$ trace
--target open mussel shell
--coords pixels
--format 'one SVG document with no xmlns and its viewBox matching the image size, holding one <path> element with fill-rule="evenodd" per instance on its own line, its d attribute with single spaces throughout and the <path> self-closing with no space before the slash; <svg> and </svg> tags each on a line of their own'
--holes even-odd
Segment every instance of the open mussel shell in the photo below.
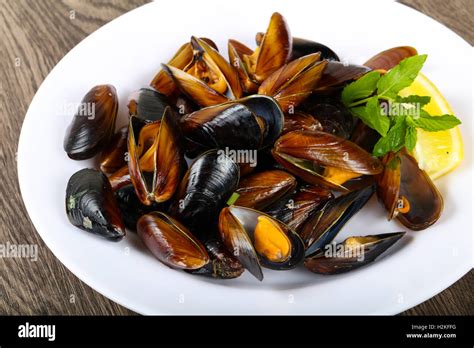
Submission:
<svg viewBox="0 0 474 348">
<path fill-rule="evenodd" d="M 268 171 L 259 172 L 247 176 L 240 181 L 236 192 L 240 195 L 234 205 L 252 208 L 258 210 L 262 210 L 283 197 L 295 189 L 297 182 L 294 176 L 284 171 L 278 170 L 266 170 Z"/>
<path fill-rule="evenodd" d="M 128 104 L 129 114 L 137 117 L 145 121 L 156 121 L 161 119 L 164 114 L 165 109 L 170 106 L 166 97 L 166 96 L 151 88 L 142 88 L 137 91 L 133 92 L 129 99 Z"/>
<path fill-rule="evenodd" d="M 178 69 L 183 69 L 187 66 L 192 62 L 194 53 L 193 48 L 189 41 L 181 46 L 172 58 L 168 61 L 167 65 L 174 67 Z M 155 76 L 151 82 L 150 81 L 150 86 L 161 93 L 167 96 L 171 96 L 176 92 L 177 88 L 172 79 L 168 75 L 164 70 L 160 70 Z M 211 40 L 206 38 L 200 38 L 205 41 L 210 45 L 217 50 L 215 43 Z"/>
<path fill-rule="evenodd" d="M 255 115 L 250 108 L 243 104 L 236 102 L 231 102 L 202 109 L 185 116 L 181 120 L 181 128 L 185 136 L 192 141 L 202 145 L 208 148 L 221 148 L 239 149 L 243 148 L 248 149 L 257 149 L 261 147 L 262 141 L 262 129 Z"/>
<path fill-rule="evenodd" d="M 170 77 L 178 88 L 187 96 L 196 103 L 203 107 L 219 104 L 229 100 L 237 99 L 242 97 L 243 93 L 238 73 L 232 65 L 219 54 L 220 53 L 205 41 L 192 36 L 191 43 L 193 50 L 193 59 L 187 66 L 181 69 L 168 64 L 162 64 L 163 71 Z"/>
<path fill-rule="evenodd" d="M 119 206 L 121 214 L 125 227 L 133 231 L 136 231 L 137 222 L 140 217 L 148 213 L 155 211 L 161 211 L 166 210 L 166 206 L 163 204 L 159 204 L 154 202 L 149 206 L 145 205 L 141 202 L 136 194 L 134 187 L 130 183 L 120 188 L 115 191 L 115 196 Z"/>
<path fill-rule="evenodd" d="M 328 245 L 326 250 L 306 259 L 304 263 L 305 267 L 312 272 L 327 275 L 338 274 L 348 272 L 359 268 L 374 261 L 378 257 L 404 236 L 405 232 L 390 233 L 375 235 L 349 237 L 341 243 Z"/>
<path fill-rule="evenodd" d="M 353 132 L 355 121 L 353 115 L 341 101 L 337 98 L 328 96 L 312 95 L 305 100 L 298 108 L 300 110 L 313 116 L 321 125 L 323 131 L 340 137 L 346 139 L 350 137 Z"/>
<path fill-rule="evenodd" d="M 380 200 L 387 209 L 389 220 L 395 217 L 404 225 L 412 230 L 422 230 L 434 224 L 439 218 L 443 209 L 443 200 L 442 196 L 426 172 L 420 169 L 415 159 L 404 150 L 396 154 L 392 153 L 387 154 L 384 159 L 385 168 L 383 173 L 377 177 L 377 193 Z"/>
<path fill-rule="evenodd" d="M 300 235 L 304 242 L 306 250 L 306 256 L 312 255 L 325 247 L 325 245 L 331 242 L 350 218 L 356 214 L 368 201 L 372 196 L 375 190 L 374 186 L 370 186 L 358 191 L 354 191 L 329 200 L 312 215 L 305 223 L 300 231 Z"/>
<path fill-rule="evenodd" d="M 64 140 L 64 149 L 69 157 L 76 160 L 82 160 L 90 158 L 98 154 L 111 139 L 113 137 L 118 107 L 118 98 L 115 88 L 111 85 L 99 85 L 94 87 L 84 96 L 76 113 L 66 132 Z"/>
<path fill-rule="evenodd" d="M 343 191 L 347 191 L 343 184 L 350 179 L 364 175 L 375 175 L 380 173 L 383 169 L 382 163 L 376 158 L 352 142 L 328 133 L 319 131 L 294 131 L 281 136 L 275 143 L 274 148 L 272 153 L 277 162 L 284 166 L 289 172 L 297 176 L 308 183 L 314 185 L 322 185 L 332 189 Z"/>
<path fill-rule="evenodd" d="M 242 264 L 247 269 L 259 280 L 263 280 L 263 275 L 261 266 L 276 270 L 285 270 L 294 268 L 304 258 L 304 246 L 302 240 L 296 233 L 281 222 L 264 213 L 248 208 L 233 205 L 222 209 L 219 218 L 219 230 L 222 241 L 226 247 Z"/>
<path fill-rule="evenodd" d="M 416 49 L 412 47 L 408 46 L 402 46 L 398 47 L 395 47 L 381 52 L 376 55 L 368 60 L 364 65 L 374 70 L 389 70 L 400 63 L 404 59 L 418 54 Z"/>
<path fill-rule="evenodd" d="M 299 232 L 301 228 L 304 224 L 322 204 L 334 197 L 330 190 L 324 187 L 307 185 L 303 185 L 293 191 L 293 193 L 284 197 L 265 209 L 264 212 L 281 221 L 294 231 Z"/>
<path fill-rule="evenodd" d="M 193 274 L 208 276 L 219 279 L 231 279 L 239 277 L 245 270 L 241 263 L 230 253 L 227 250 L 219 240 L 215 239 L 212 239 L 205 242 L 204 245 L 210 257 L 210 261 L 203 267 L 199 269 L 190 271 L 189 272 Z"/>
<path fill-rule="evenodd" d="M 188 270 L 195 270 L 204 267 L 209 261 L 209 255 L 204 247 L 191 233 L 186 227 L 176 220 L 166 214 L 159 212 L 153 212 L 142 216 L 138 221 L 137 226 L 137 232 L 139 237 L 156 258 L 166 265 L 173 268 Z"/>
<path fill-rule="evenodd" d="M 111 174 L 115 172 L 121 168 L 127 165 L 126 160 L 127 145 L 128 133 L 128 126 L 124 126 L 118 130 L 111 140 L 105 147 L 100 156 L 100 170 L 106 174 Z"/>
<path fill-rule="evenodd" d="M 266 32 L 263 36 L 260 45 L 253 51 L 243 44 L 235 40 L 229 40 L 228 48 L 230 61 L 238 69 L 240 81 L 247 93 L 254 93 L 259 84 L 263 82 L 267 77 L 288 62 L 291 54 L 292 38 L 286 22 L 283 16 L 278 13 L 273 13 L 268 27 Z"/>
<path fill-rule="evenodd" d="M 258 90 L 259 94 L 271 96 L 276 100 L 284 112 L 291 112 L 305 99 L 311 94 L 318 84 L 328 63 L 327 60 L 320 61 L 320 53 L 315 53 L 297 59 L 283 66 L 270 75 L 261 85 Z"/>
<path fill-rule="evenodd" d="M 129 157 L 128 166 L 131 181 L 141 202 L 149 206 L 153 201 L 159 203 L 169 200 L 174 194 L 178 186 L 186 165 L 182 148 L 182 139 L 177 117 L 173 113 L 169 107 L 165 109 L 164 114 L 160 122 L 159 132 L 155 139 L 153 144 L 140 159 L 138 148 L 140 144 L 137 140 L 141 131 L 145 128 L 144 122 L 134 116 L 130 117 L 129 127 L 128 150 Z M 153 174 L 151 183 L 146 180 L 144 172 L 152 172 Z"/>
<path fill-rule="evenodd" d="M 115 199 L 113 191 L 107 178 L 102 172 L 91 169 L 82 169 L 71 176 L 67 185 L 65 202 L 67 215 L 71 223 L 75 226 L 83 230 L 93 233 L 110 240 L 115 241 L 122 239 L 125 235 L 125 228 L 123 223 L 118 205 Z"/>
<path fill-rule="evenodd" d="M 210 225 L 213 221 L 217 221 L 218 214 L 237 187 L 239 179 L 239 166 L 231 159 L 223 153 L 218 150 L 211 150 L 204 153 L 193 162 L 183 178 L 177 192 L 170 209 L 170 214 L 190 228 L 192 228 L 200 238 L 207 239 L 208 230 L 211 231 Z"/>
</svg>

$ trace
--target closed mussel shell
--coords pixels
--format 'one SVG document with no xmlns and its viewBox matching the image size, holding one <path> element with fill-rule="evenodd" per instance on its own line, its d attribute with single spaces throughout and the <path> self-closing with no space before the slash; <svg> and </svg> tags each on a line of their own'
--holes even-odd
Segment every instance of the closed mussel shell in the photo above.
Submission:
<svg viewBox="0 0 474 348">
<path fill-rule="evenodd" d="M 64 149 L 69 157 L 76 160 L 82 160 L 90 158 L 98 154 L 111 139 L 114 133 L 118 106 L 118 100 L 115 88 L 110 85 L 99 85 L 94 87 L 84 96 L 76 113 L 66 132 L 64 140 Z"/>
<path fill-rule="evenodd" d="M 237 192 L 239 196 L 235 204 L 241 206 L 252 208 L 258 210 L 262 210 L 292 191 L 296 187 L 297 183 L 295 177 L 285 171 L 277 170 L 266 170 L 268 171 L 259 172 L 249 175 L 241 180 L 240 180 Z"/>
<path fill-rule="evenodd" d="M 165 109 L 170 106 L 166 97 L 166 96 L 155 90 L 152 88 L 148 87 L 146 88 L 142 88 L 132 94 L 129 99 L 128 106 L 130 115 L 133 115 L 145 121 L 156 121 L 161 119 L 164 114 Z"/>
<path fill-rule="evenodd" d="M 75 226 L 86 231 L 96 234 L 110 240 L 117 241 L 121 239 L 125 236 L 125 229 L 113 191 L 107 178 L 102 172 L 91 169 L 82 169 L 71 176 L 67 185 L 65 202 L 67 215 L 71 223 Z"/>
<path fill-rule="evenodd" d="M 185 226 L 171 217 L 161 212 L 153 212 L 142 216 L 138 221 L 137 226 L 137 232 L 142 241 L 155 257 L 163 263 L 173 268 L 188 270 L 193 270 L 198 269 L 206 265 L 209 261 L 209 256 L 204 247 L 191 233 Z"/>
</svg>

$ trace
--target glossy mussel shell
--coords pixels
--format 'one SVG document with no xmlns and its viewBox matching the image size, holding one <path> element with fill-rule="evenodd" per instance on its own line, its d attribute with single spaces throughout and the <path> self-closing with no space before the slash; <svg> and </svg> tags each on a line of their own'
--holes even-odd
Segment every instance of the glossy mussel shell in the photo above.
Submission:
<svg viewBox="0 0 474 348">
<path fill-rule="evenodd" d="M 172 216 L 182 222 L 202 237 L 208 237 L 208 233 L 213 233 L 212 225 L 214 221 L 217 221 L 218 214 L 237 187 L 239 179 L 239 166 L 230 158 L 217 150 L 210 150 L 204 153 L 193 162 L 181 181 L 170 211 Z"/>
<path fill-rule="evenodd" d="M 76 160 L 82 160 L 90 158 L 98 154 L 111 139 L 114 134 L 116 117 L 118 108 L 118 100 L 115 88 L 110 85 L 99 85 L 92 88 L 84 97 L 66 132 L 64 140 L 64 149 L 69 157 Z"/>
<path fill-rule="evenodd" d="M 160 93 L 152 88 L 146 87 L 148 88 L 142 88 L 137 91 L 133 92 L 129 98 L 128 104 L 129 114 L 137 117 L 145 121 L 155 121 L 160 120 L 164 114 L 166 108 L 170 106 L 166 97 L 166 96 Z"/>
<path fill-rule="evenodd" d="M 294 268 L 304 258 L 304 246 L 302 241 L 296 233 L 281 222 L 264 213 L 248 208 L 236 206 L 230 206 L 223 209 L 219 216 L 219 230 L 222 241 L 227 248 L 241 263 L 253 275 L 259 280 L 263 280 L 263 274 L 261 266 L 277 270 L 285 270 Z M 261 223 L 262 219 L 270 224 L 265 225 L 273 227 L 276 234 L 267 235 L 266 239 L 256 238 L 258 225 Z M 284 258 L 280 259 L 267 256 L 263 250 L 275 251 L 280 256 L 280 250 L 286 249 Z M 256 250 L 262 250 L 260 253 Z M 266 233 L 269 231 L 262 231 Z"/>
<path fill-rule="evenodd" d="M 323 249 L 326 245 L 332 241 L 342 228 L 348 221 L 352 217 L 367 203 L 372 196 L 375 190 L 374 186 L 370 186 L 363 189 L 345 194 L 329 200 L 316 211 L 305 223 L 299 233 L 304 242 L 306 250 L 306 256 L 311 255 Z"/>
<path fill-rule="evenodd" d="M 324 251 L 305 259 L 304 265 L 309 270 L 315 273 L 327 275 L 345 273 L 359 268 L 372 262 L 400 239 L 404 236 L 405 232 L 396 232 L 392 233 L 366 236 L 349 237 L 341 243 L 332 245 Z"/>
<path fill-rule="evenodd" d="M 110 240 L 115 241 L 122 239 L 125 235 L 125 228 L 121 218 L 120 210 L 114 196 L 113 191 L 107 178 L 102 172 L 91 169 L 82 169 L 71 176 L 67 185 L 65 202 L 67 215 L 71 223 L 75 226 L 86 231 L 96 234 Z"/>
<path fill-rule="evenodd" d="M 277 103 L 272 98 L 264 96 L 252 96 L 247 98 L 201 109 L 188 115 L 184 116 L 181 120 L 181 127 L 184 135 L 190 140 L 207 148 L 256 149 L 272 144 L 282 131 L 284 119 L 283 114 Z"/>
<path fill-rule="evenodd" d="M 297 184 L 295 177 L 285 171 L 277 170 L 268 170 L 249 175 L 241 180 L 238 188 L 236 192 L 240 195 L 234 205 L 252 208 L 258 210 L 262 210 L 283 197 L 287 194 L 294 190 Z"/>
<path fill-rule="evenodd" d="M 424 171 L 419 168 L 418 164 L 414 158 L 404 150 L 397 154 L 391 153 L 386 155 L 383 161 L 385 165 L 384 172 L 377 177 L 377 193 L 379 198 L 386 208 L 388 212 L 388 218 L 389 220 L 395 217 L 404 225 L 412 230 L 422 230 L 434 224 L 439 218 L 443 209 L 443 198 L 431 179 Z"/>
<path fill-rule="evenodd" d="M 139 158 L 139 135 L 145 127 L 146 123 L 134 116 L 130 117 L 129 125 L 128 146 L 129 159 L 128 166 L 131 181 L 141 202 L 149 206 L 153 202 L 161 203 L 170 199 L 176 191 L 186 164 L 182 150 L 182 140 L 177 117 L 173 113 L 170 108 L 166 108 L 161 121 L 155 121 L 160 123 L 160 128 L 155 130 L 158 134 L 155 138 L 153 144 L 144 156 L 149 157 L 149 160 L 143 161 Z M 145 172 L 152 172 L 152 181 L 147 180 Z M 149 164 L 140 162 L 151 162 Z"/>
<path fill-rule="evenodd" d="M 159 212 L 153 212 L 142 216 L 138 221 L 137 226 L 137 232 L 139 237 L 156 258 L 165 264 L 173 268 L 188 270 L 195 270 L 204 267 L 209 261 L 209 255 L 204 247 L 191 233 L 186 227 L 176 220 L 166 214 Z"/>
<path fill-rule="evenodd" d="M 335 168 L 341 172 L 348 173 L 353 177 L 364 175 L 372 175 L 379 174 L 383 169 L 381 162 L 370 154 L 355 144 L 349 141 L 331 134 L 319 131 L 294 131 L 281 136 L 276 142 L 274 146 L 273 153 L 275 159 L 290 172 L 310 184 L 315 185 L 322 185 L 334 189 L 343 191 L 347 190 L 344 186 L 326 176 L 324 168 Z"/>
</svg>

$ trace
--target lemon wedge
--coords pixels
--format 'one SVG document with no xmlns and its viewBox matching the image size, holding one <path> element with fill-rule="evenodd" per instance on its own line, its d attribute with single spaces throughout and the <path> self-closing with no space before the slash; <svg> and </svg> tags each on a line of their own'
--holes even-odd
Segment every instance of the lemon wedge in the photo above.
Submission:
<svg viewBox="0 0 474 348">
<path fill-rule="evenodd" d="M 454 169 L 459 165 L 463 158 L 463 146 L 461 134 L 459 128 L 457 127 L 445 131 L 429 132 L 417 128 L 417 142 L 413 154 L 417 161 L 421 169 L 425 170 L 432 179 L 438 178 L 446 174 Z M 423 74 L 419 73 L 413 84 L 402 90 L 399 94 L 404 97 L 411 95 L 428 96 L 432 97 L 430 103 L 422 108 L 431 115 L 436 116 L 447 114 L 455 115 L 448 103 L 434 84 Z"/>
</svg>

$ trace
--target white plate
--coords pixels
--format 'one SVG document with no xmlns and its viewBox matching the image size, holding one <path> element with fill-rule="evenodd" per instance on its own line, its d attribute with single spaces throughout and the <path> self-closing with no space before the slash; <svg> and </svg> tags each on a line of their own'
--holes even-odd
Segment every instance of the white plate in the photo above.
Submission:
<svg viewBox="0 0 474 348">
<path fill-rule="evenodd" d="M 433 20 L 405 6 L 391 2 L 277 1 L 243 1 L 235 2 L 199 0 L 195 1 L 159 1 L 139 8 L 118 18 L 100 29 L 80 43 L 59 62 L 43 83 L 32 101 L 24 122 L 19 143 L 18 170 L 21 190 L 26 207 L 33 223 L 47 245 L 61 262 L 84 282 L 107 297 L 139 313 L 152 314 L 395 314 L 426 300 L 451 285 L 472 267 L 471 215 L 472 211 L 472 159 L 471 107 L 472 97 L 472 51 L 470 46 L 458 36 Z M 126 120 L 126 99 L 130 92 L 148 84 L 159 67 L 159 63 L 167 61 L 179 46 L 193 35 L 211 37 L 225 53 L 227 38 L 239 39 L 252 47 L 255 33 L 265 29 L 274 10 L 285 15 L 294 36 L 309 38 L 327 44 L 349 62 L 361 63 L 380 50 L 399 45 L 411 45 L 429 56 L 423 71 L 440 89 L 464 123 L 461 127 L 467 156 L 461 166 L 449 176 L 436 181 L 445 199 L 445 211 L 436 225 L 422 232 L 411 232 L 386 255 L 372 265 L 344 275 L 334 276 L 318 276 L 301 269 L 285 272 L 265 271 L 265 280 L 260 283 L 246 272 L 239 279 L 227 281 L 212 280 L 169 269 L 152 257 L 132 232 L 120 243 L 111 243 L 71 226 L 66 216 L 64 204 L 65 188 L 69 177 L 78 170 L 92 165 L 92 161 L 77 162 L 68 159 L 62 147 L 65 130 L 73 115 L 66 110 L 70 103 L 79 102 L 92 85 L 108 83 L 116 86 L 120 99 L 120 126 Z M 385 222 L 385 211 L 374 199 L 363 211 L 351 220 L 339 236 L 372 234 L 403 230 L 399 224 Z"/>
</svg>

